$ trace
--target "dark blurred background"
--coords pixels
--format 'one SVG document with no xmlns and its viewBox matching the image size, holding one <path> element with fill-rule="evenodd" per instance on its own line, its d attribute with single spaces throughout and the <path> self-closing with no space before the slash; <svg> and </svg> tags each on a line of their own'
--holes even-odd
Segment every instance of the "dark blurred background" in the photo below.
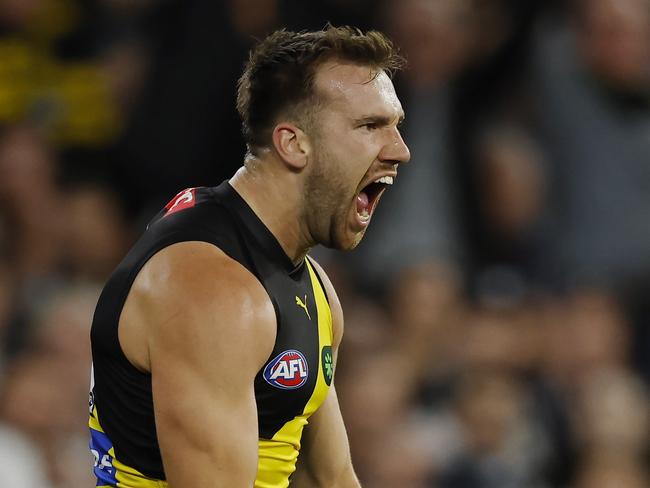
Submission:
<svg viewBox="0 0 650 488">
<path fill-rule="evenodd" d="M 311 0 L 0 0 L 0 480 L 8 488 L 77 488 L 93 486 L 86 420 L 90 365 L 88 330 L 101 286 L 152 215 L 183 187 L 219 184 L 241 166 L 244 149 L 235 108 L 235 84 L 252 43 L 280 26 L 298 30 L 345 24 L 388 32 L 411 63 L 394 81 L 407 113 L 404 131 L 413 161 L 401 169 L 397 185 L 385 196 L 364 242 L 350 254 L 315 251 L 339 290 L 346 317 L 346 337 L 338 364 L 337 383 L 358 474 L 368 488 L 648 488 L 650 442 L 650 0 Z"/>
</svg>

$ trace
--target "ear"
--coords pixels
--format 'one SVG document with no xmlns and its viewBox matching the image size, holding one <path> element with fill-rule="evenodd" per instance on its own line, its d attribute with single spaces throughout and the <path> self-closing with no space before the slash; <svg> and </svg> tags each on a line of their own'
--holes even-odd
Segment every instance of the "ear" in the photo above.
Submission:
<svg viewBox="0 0 650 488">
<path fill-rule="evenodd" d="M 295 125 L 287 122 L 283 122 L 276 125 L 273 130 L 272 139 L 275 150 L 283 161 L 294 171 L 301 171 L 307 164 L 309 154 L 311 150 L 308 138 L 304 131 Z"/>
</svg>

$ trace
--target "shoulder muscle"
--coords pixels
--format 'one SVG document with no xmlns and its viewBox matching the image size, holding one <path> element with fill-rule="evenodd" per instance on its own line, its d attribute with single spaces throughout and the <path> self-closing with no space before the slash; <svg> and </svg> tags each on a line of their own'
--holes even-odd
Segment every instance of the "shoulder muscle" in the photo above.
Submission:
<svg viewBox="0 0 650 488">
<path fill-rule="evenodd" d="M 196 360 L 203 356 L 198 353 L 204 349 L 209 349 L 210 354 L 230 354 L 233 348 L 246 345 L 247 355 L 243 358 L 254 369 L 261 366 L 272 350 L 275 339 L 275 313 L 269 297 L 260 282 L 246 269 L 212 244 L 192 241 L 175 244 L 162 250 L 152 257 L 140 272 L 133 285 L 125 306 L 125 313 L 121 320 L 120 328 L 137 330 L 142 340 L 139 346 L 146 350 L 145 370 L 152 368 L 156 353 L 169 348 L 172 357 L 187 355 L 187 359 Z M 129 350 L 129 344 L 123 344 L 125 350 Z"/>
</svg>

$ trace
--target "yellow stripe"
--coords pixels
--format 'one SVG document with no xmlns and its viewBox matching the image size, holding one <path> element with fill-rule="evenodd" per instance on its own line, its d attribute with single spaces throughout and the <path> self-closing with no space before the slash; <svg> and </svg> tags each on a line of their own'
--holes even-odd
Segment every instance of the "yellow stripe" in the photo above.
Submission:
<svg viewBox="0 0 650 488">
<path fill-rule="evenodd" d="M 113 466 L 116 470 L 116 478 L 118 482 L 118 488 L 167 488 L 168 484 L 167 482 L 147 477 L 133 468 L 122 463 L 117 459 L 115 457 L 113 448 L 110 448 L 109 453 L 113 458 Z"/>
<path fill-rule="evenodd" d="M 168 488 L 168 482 L 148 477 L 141 473 L 137 470 L 119 461 L 115 456 L 114 447 L 111 447 L 108 452 L 112 459 L 112 465 L 116 472 L 115 476 L 118 488 Z M 99 421 L 98 412 L 95 406 L 92 414 L 89 418 L 89 427 L 100 432 L 105 433 Z M 108 484 L 96 488 L 111 488 Z"/>
<path fill-rule="evenodd" d="M 295 467 L 301 445 L 302 432 L 310 417 L 325 400 L 329 388 L 325 380 L 322 368 L 321 351 L 324 345 L 332 346 L 333 337 L 332 320 L 331 312 L 327 299 L 316 274 L 308 259 L 307 262 L 308 268 L 317 309 L 319 342 L 317 359 L 318 363 L 318 374 L 315 388 L 301 415 L 288 422 L 275 434 L 271 440 L 259 439 L 259 452 L 258 473 L 255 483 L 255 488 L 285 488 L 289 486 L 289 477 L 295 471 Z"/>
<path fill-rule="evenodd" d="M 89 416 L 89 419 L 88 426 L 93 429 L 102 433 L 104 433 L 104 431 L 101 426 L 98 419 L 98 416 L 96 406 L 95 408 L 94 406 L 92 415 Z"/>
<path fill-rule="evenodd" d="M 308 267 L 317 308 L 317 312 L 319 320 L 319 345 L 321 349 L 325 345 L 332 346 L 333 336 L 333 328 L 331 310 L 327 298 L 316 273 L 308 259 L 306 260 Z M 319 358 L 319 365 L 321 362 Z"/>
</svg>

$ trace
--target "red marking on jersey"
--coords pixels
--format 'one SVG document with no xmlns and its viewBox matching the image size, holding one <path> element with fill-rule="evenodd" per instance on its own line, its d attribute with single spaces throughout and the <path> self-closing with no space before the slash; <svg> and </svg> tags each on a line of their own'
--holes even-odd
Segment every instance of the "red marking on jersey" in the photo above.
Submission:
<svg viewBox="0 0 650 488">
<path fill-rule="evenodd" d="M 166 212 L 165 217 L 174 213 L 194 206 L 196 202 L 195 194 L 196 192 L 196 188 L 190 188 L 182 191 L 177 194 L 165 207 Z"/>
</svg>

